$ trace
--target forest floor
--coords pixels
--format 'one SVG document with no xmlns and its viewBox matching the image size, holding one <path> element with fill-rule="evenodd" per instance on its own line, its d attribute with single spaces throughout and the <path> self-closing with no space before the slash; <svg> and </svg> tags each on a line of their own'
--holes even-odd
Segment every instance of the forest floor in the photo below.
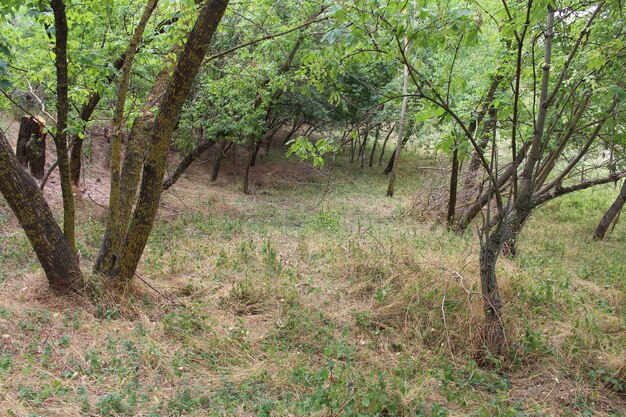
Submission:
<svg viewBox="0 0 626 417">
<path fill-rule="evenodd" d="M 434 186 L 444 186 L 446 173 L 434 156 L 403 155 L 395 198 L 384 197 L 388 179 L 380 166 L 361 168 L 356 164 L 330 162 L 322 171 L 285 155 L 280 149 L 260 158 L 253 170 L 253 195 L 242 195 L 237 160 L 226 159 L 218 182 L 210 183 L 208 157 L 195 164 L 163 198 L 158 218 L 133 285 L 122 292 L 110 290 L 105 282 L 91 297 L 68 297 L 51 294 L 34 255 L 5 202 L 0 198 L 0 415 L 78 416 L 83 415 L 122 416 L 435 416 L 626 415 L 626 398 L 608 387 L 625 383 L 611 379 L 626 357 L 626 232 L 623 220 L 604 243 L 591 240 L 595 225 L 616 194 L 609 186 L 565 197 L 541 208 L 532 217 L 519 241 L 517 257 L 498 261 L 509 353 L 502 358 L 488 357 L 480 362 L 481 301 L 478 296 L 478 236 L 474 230 L 458 237 L 416 206 Z M 108 183 L 105 160 L 94 159 L 87 165 L 78 217 L 78 240 L 84 272 L 90 270 L 101 241 Z M 60 215 L 57 184 L 49 184 L 47 195 L 56 213 Z"/>
</svg>

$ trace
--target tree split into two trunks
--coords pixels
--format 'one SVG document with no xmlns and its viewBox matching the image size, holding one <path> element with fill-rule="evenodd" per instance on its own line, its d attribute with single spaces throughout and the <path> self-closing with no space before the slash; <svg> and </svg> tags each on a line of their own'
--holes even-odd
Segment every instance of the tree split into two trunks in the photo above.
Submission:
<svg viewBox="0 0 626 417">
<path fill-rule="evenodd" d="M 135 143 L 135 147 L 126 150 L 122 172 L 119 193 L 128 199 L 120 199 L 118 208 L 109 209 L 109 214 L 117 212 L 118 218 L 107 227 L 95 267 L 96 271 L 106 276 L 127 280 L 133 277 L 154 222 L 161 194 L 163 190 L 163 181 L 166 165 L 169 141 L 178 121 L 182 108 L 208 49 L 212 38 L 228 4 L 228 0 L 208 0 L 204 4 L 183 48 L 179 52 L 171 77 L 167 63 L 160 73 L 150 94 L 159 104 L 156 116 L 152 120 L 150 107 L 143 109 L 142 116 L 135 123 L 139 137 L 133 137 L 129 144 Z M 148 151 L 143 159 L 141 149 L 134 148 L 140 143 L 146 143 Z M 130 212 L 134 204 L 134 212 L 126 218 L 124 211 Z M 136 183 L 141 176 L 138 195 L 136 189 Z M 125 177 L 125 169 L 129 171 L 129 176 Z M 158 90 L 163 91 L 162 97 Z"/>
<path fill-rule="evenodd" d="M 121 235 L 120 230 L 127 224 L 130 211 L 130 207 L 126 207 L 132 200 L 124 201 L 124 206 L 122 205 L 121 184 L 121 169 L 122 132 L 124 124 L 124 112 L 127 92 L 129 87 L 133 64 L 135 55 L 142 38 L 146 26 L 159 0 L 149 0 L 131 38 L 119 79 L 119 83 L 113 117 L 113 129 L 110 145 L 111 152 L 110 165 L 110 189 L 108 211 L 105 236 L 103 242 L 112 236 L 118 236 L 118 239 L 113 239 L 115 248 L 121 251 Z M 124 179 L 136 189 L 136 181 L 134 175 L 137 175 L 137 167 L 131 177 Z M 131 158 L 135 160 L 135 154 L 138 144 L 129 145 Z M 145 143 L 145 139 L 140 141 Z M 100 265 L 97 261 L 96 266 Z M 164 66 L 167 67 L 169 63 Z"/>
</svg>

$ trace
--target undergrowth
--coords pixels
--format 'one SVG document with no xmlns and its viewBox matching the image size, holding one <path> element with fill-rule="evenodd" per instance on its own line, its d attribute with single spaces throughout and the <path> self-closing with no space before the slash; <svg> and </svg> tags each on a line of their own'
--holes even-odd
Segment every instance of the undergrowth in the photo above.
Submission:
<svg viewBox="0 0 626 417">
<path fill-rule="evenodd" d="M 299 188 L 276 185 L 254 198 L 243 197 L 234 189 L 218 189 L 202 181 L 184 180 L 175 197 L 165 195 L 168 205 L 184 199 L 174 212 L 162 210 L 137 274 L 159 290 L 159 294 L 138 280 L 128 290 L 107 291 L 106 283 L 91 299 L 70 299 L 51 294 L 25 237 L 11 220 L 6 205 L 0 206 L 0 409 L 3 415 L 202 416 L 435 416 L 625 415 L 625 402 L 616 392 L 625 387 L 615 376 L 626 355 L 626 234 L 621 223 L 605 243 L 591 240 L 593 228 L 616 192 L 609 186 L 562 198 L 540 209 L 530 220 L 518 242 L 518 257 L 499 261 L 509 356 L 487 359 L 491 366 L 477 366 L 476 356 L 480 349 L 481 304 L 478 277 L 478 238 L 471 232 L 459 237 L 433 221 L 418 221 L 408 212 L 414 195 L 429 183 L 408 167 L 417 163 L 407 158 L 393 199 L 383 197 L 387 179 L 376 170 L 333 166 L 331 183 L 323 178 Z M 87 203 L 77 227 L 84 271 L 88 271 L 97 253 L 102 229 L 102 210 Z"/>
</svg>

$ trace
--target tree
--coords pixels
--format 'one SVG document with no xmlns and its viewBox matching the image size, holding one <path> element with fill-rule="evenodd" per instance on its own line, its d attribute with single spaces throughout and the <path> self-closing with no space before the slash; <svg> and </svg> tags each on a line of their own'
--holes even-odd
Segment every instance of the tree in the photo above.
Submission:
<svg viewBox="0 0 626 417">
<path fill-rule="evenodd" d="M 32 177 L 23 170 L 12 150 L 3 132 L 0 129 L 0 191 L 11 207 L 31 244 L 45 272 L 50 287 L 55 290 L 64 291 L 77 291 L 83 288 L 82 277 L 77 258 L 68 241 L 54 219 L 53 215 L 40 190 Z"/>
<path fill-rule="evenodd" d="M 603 240 L 609 228 L 612 223 L 617 222 L 618 217 L 622 210 L 626 201 L 626 181 L 624 181 L 621 188 L 620 192 L 613 203 L 606 212 L 600 221 L 595 231 L 594 236 L 594 240 Z"/>
<path fill-rule="evenodd" d="M 113 260 L 104 271 L 109 276 L 129 279 L 133 276 L 154 221 L 160 197 L 169 141 L 196 74 L 206 54 L 212 37 L 228 4 L 228 0 L 208 0 L 202 5 L 197 19 L 184 46 L 176 49 L 180 50 L 175 67 L 165 65 L 157 82 L 164 92 L 158 103 L 158 110 L 149 129 L 142 129 L 150 135 L 136 140 L 148 146 L 144 162 L 135 153 L 127 151 L 125 164 L 141 167 L 141 182 L 134 210 L 119 234 L 111 233 L 112 226 L 105 231 L 105 243 L 121 242 L 121 246 L 103 245 L 106 249 L 100 254 Z M 59 230 L 41 193 L 32 179 L 28 178 L 20 166 L 3 136 L 0 149 L 0 173 L 3 180 L 0 190 L 9 203 L 25 231 L 45 271 L 51 286 L 56 289 L 75 289 L 80 285 L 81 275 L 73 244 L 73 204 L 67 155 L 66 123 L 68 111 L 67 90 L 67 60 L 65 55 L 67 36 L 67 25 L 63 2 L 54 0 L 52 6 L 55 13 L 56 29 L 57 103 L 57 128 L 55 136 L 63 189 L 66 236 L 59 235 Z M 120 186 L 128 185 L 135 179 L 130 176 L 122 181 Z M 106 241 L 107 235 L 114 239 Z"/>
<path fill-rule="evenodd" d="M 141 166 L 141 181 L 132 214 L 127 217 L 128 208 L 133 207 L 130 190 L 124 194 L 131 203 L 119 201 L 117 206 L 108 207 L 114 218 L 107 227 L 96 265 L 96 271 L 109 277 L 129 280 L 133 277 L 154 222 L 161 194 L 163 190 L 163 179 L 165 171 L 170 138 L 177 124 L 184 103 L 191 89 L 193 81 L 200 68 L 214 34 L 228 4 L 228 0 L 208 0 L 203 5 L 184 47 L 179 53 L 171 77 L 166 78 L 167 84 L 162 97 L 148 137 L 138 137 L 131 139 L 148 145 L 148 150 L 142 165 L 135 152 L 127 150 L 124 164 L 129 166 L 129 170 L 136 171 L 135 167 Z M 122 175 L 120 185 L 123 190 L 124 184 L 135 185 L 136 175 L 130 175 L 126 177 Z M 164 68 L 161 74 L 169 74 L 168 68 Z M 112 190 L 112 194 L 120 190 Z M 123 213 L 122 204 L 126 208 Z M 156 84 L 163 80 L 158 79 Z"/>
<path fill-rule="evenodd" d="M 403 97 L 402 102 L 402 107 L 398 124 L 398 138 L 393 158 L 392 167 L 390 171 L 390 176 L 389 183 L 386 195 L 389 197 L 393 196 L 395 189 L 395 182 L 399 161 L 400 152 L 402 145 L 405 120 L 407 107 L 408 95 L 408 89 L 409 67 L 405 62 L 404 69 L 402 93 Z M 406 49 L 408 41 L 404 44 Z"/>
</svg>

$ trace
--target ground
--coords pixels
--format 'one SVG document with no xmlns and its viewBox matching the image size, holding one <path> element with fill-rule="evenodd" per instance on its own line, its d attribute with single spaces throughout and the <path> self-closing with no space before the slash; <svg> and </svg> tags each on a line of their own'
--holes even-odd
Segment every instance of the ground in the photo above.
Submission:
<svg viewBox="0 0 626 417">
<path fill-rule="evenodd" d="M 218 183 L 209 182 L 207 158 L 194 165 L 165 196 L 135 282 L 124 291 L 112 290 L 105 281 L 91 297 L 59 296 L 49 291 L 35 257 L 5 202 L 0 199 L 0 414 L 20 416 L 136 416 L 263 416 L 626 415 L 626 399 L 614 390 L 625 384 L 612 378 L 626 358 L 626 235 L 622 221 L 605 243 L 591 240 L 596 223 L 616 193 L 611 185 L 562 198 L 535 212 L 518 243 L 518 257 L 498 262 L 509 353 L 503 358 L 485 357 L 480 348 L 481 303 L 478 291 L 478 238 L 474 230 L 458 237 L 418 207 L 431 186 L 445 183 L 444 161 L 433 155 L 403 156 L 395 198 L 384 197 L 388 180 L 379 167 L 361 169 L 344 161 L 330 161 L 322 171 L 286 156 L 279 147 L 260 159 L 253 171 L 253 195 L 241 194 L 236 160 L 227 159 Z M 78 239 L 83 271 L 89 272 L 101 240 L 107 184 L 105 161 L 96 157 L 86 167 L 82 201 L 79 205 Z M 58 185 L 50 183 L 46 195 L 59 215 Z M 106 146 L 96 141 L 93 148 L 99 152 Z"/>
</svg>

